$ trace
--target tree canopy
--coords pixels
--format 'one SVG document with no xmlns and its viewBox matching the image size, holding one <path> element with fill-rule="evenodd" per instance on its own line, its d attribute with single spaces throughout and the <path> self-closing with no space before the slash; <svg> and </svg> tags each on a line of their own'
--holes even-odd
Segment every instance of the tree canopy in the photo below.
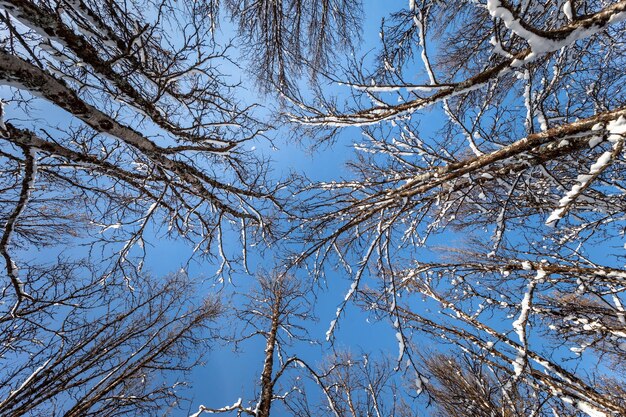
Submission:
<svg viewBox="0 0 626 417">
<path fill-rule="evenodd" d="M 196 0 L 0 0 L 0 215 L 3 225 L 0 247 L 5 270 L 0 301 L 0 363 L 13 364 L 0 374 L 0 415 L 153 415 L 184 407 L 177 380 L 221 340 L 228 346 L 261 339 L 258 388 L 251 398 L 190 407 L 188 414 L 225 413 L 266 417 L 281 411 L 290 415 L 330 415 L 625 416 L 626 328 L 624 250 L 626 104 L 626 1 L 584 0 L 415 0 L 382 6 L 385 15 L 377 28 L 366 25 L 372 3 L 337 0 Z M 340 329 L 350 325 L 355 307 L 370 319 L 389 323 L 399 350 L 381 355 L 342 349 L 334 344 Z M 313 160 L 326 151 L 344 155 L 349 172 L 324 182 L 257 149 L 297 142 L 311 147 Z M 149 245 L 188 244 L 192 258 L 220 282 L 196 294 L 186 270 L 150 272 Z M 350 281 L 324 337 L 313 333 L 315 312 L 329 297 L 323 286 L 342 276 Z M 297 347 L 305 340 L 333 349 L 314 359 Z M 248 275 L 244 291 L 234 289 L 223 278 Z M 230 40 L 219 30 L 233 30 Z"/>
</svg>

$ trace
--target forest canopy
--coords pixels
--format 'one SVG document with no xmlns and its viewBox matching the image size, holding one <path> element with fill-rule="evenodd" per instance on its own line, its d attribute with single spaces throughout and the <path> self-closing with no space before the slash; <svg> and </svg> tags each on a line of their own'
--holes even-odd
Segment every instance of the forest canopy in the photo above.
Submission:
<svg viewBox="0 0 626 417">
<path fill-rule="evenodd" d="M 252 415 L 339 416 L 626 416 L 626 214 L 626 29 L 626 0 L 413 0 L 396 4 L 334 0 L 0 0 L 0 267 L 0 416 Z M 244 388 L 226 399 L 205 394 L 223 384 L 203 363 L 225 350 L 244 351 L 255 363 L 227 376 Z M 354 342 L 364 317 L 374 338 L 364 344 Z"/>
</svg>

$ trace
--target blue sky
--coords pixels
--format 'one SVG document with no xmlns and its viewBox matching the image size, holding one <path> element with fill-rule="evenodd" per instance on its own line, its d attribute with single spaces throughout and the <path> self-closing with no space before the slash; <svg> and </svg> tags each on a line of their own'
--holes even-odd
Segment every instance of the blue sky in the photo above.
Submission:
<svg viewBox="0 0 626 417">
<path fill-rule="evenodd" d="M 341 270 L 328 273 L 328 280 L 318 286 L 315 307 L 316 320 L 306 323 L 311 338 L 319 340 L 320 344 L 296 343 L 291 349 L 314 366 L 334 349 L 355 352 L 380 352 L 395 357 L 398 349 L 393 330 L 386 322 L 376 322 L 351 305 L 338 324 L 334 345 L 324 341 L 331 320 L 335 319 L 335 311 L 352 283 Z M 191 408 L 173 412 L 175 416 L 187 416 L 188 412 L 195 412 L 200 403 L 210 407 L 220 407 L 231 404 L 239 398 L 252 402 L 258 390 L 258 383 L 263 361 L 264 339 L 255 338 L 241 344 L 237 352 L 233 352 L 233 345 L 224 341 L 215 340 L 203 366 L 198 366 L 191 374 L 192 389 L 184 394 L 193 399 Z M 179 272 L 182 268 L 199 286 L 199 298 L 218 293 L 225 296 L 227 301 L 238 306 L 243 296 L 255 283 L 254 273 L 258 269 L 270 270 L 282 261 L 267 253 L 263 257 L 252 249 L 249 253 L 250 275 L 238 273 L 232 275 L 232 282 L 219 283 L 214 274 L 219 265 L 193 255 L 193 248 L 189 243 L 163 236 L 163 229 L 158 233 L 150 223 L 146 235 L 146 256 L 143 271 L 157 277 Z M 292 143 L 287 132 L 279 130 L 269 133 L 275 147 L 261 139 L 242 145 L 271 158 L 276 177 L 285 177 L 292 172 L 306 175 L 312 180 L 326 181 L 349 174 L 343 166 L 353 152 L 352 141 L 360 139 L 359 129 L 346 129 L 334 146 L 322 146 L 313 151 L 307 148 L 313 142 Z M 82 257 L 86 248 L 77 246 L 75 240 L 73 245 L 41 248 L 25 247 L 20 257 L 45 263 L 55 261 L 58 255 Z M 45 102 L 33 107 L 30 117 L 44 119 L 48 124 L 62 126 L 70 120 L 64 111 Z M 378 23 L 373 24 L 376 30 L 369 30 L 368 24 L 364 28 L 364 38 L 372 45 L 378 38 Z M 217 327 L 231 329 L 233 317 L 227 316 L 217 322 Z M 267 102 L 266 112 L 270 110 L 272 97 L 257 95 L 249 101 Z M 230 74 L 234 78 L 248 79 L 247 74 L 241 72 Z M 310 279 L 303 270 L 296 275 L 304 280 Z M 18 109 L 11 109 L 12 118 L 20 118 Z M 369 20 L 376 21 L 380 9 L 376 7 L 376 13 Z M 106 250 L 114 252 L 120 248 L 113 245 Z M 273 410 L 274 415 L 280 415 L 280 406 Z M 249 92 L 253 92 L 255 86 L 245 85 Z M 102 233 L 113 234 L 114 229 Z"/>
<path fill-rule="evenodd" d="M 389 319 L 378 320 L 350 304 L 340 319 L 333 345 L 325 341 L 325 334 L 352 282 L 341 268 L 333 269 L 328 266 L 326 280 L 316 287 L 313 311 L 318 320 L 304 323 L 311 338 L 320 342 L 312 345 L 305 341 L 295 341 L 289 352 L 296 353 L 314 366 L 333 350 L 348 350 L 354 353 L 373 352 L 394 359 L 398 356 L 398 343 Z M 233 353 L 233 344 L 216 339 L 207 355 L 205 364 L 194 369 L 191 375 L 192 389 L 189 394 L 193 398 L 190 407 L 173 415 L 185 416 L 196 411 L 199 404 L 217 408 L 232 404 L 239 398 L 244 399 L 244 405 L 251 405 L 259 387 L 258 382 L 263 361 L 265 341 L 260 337 L 241 344 L 238 351 Z M 249 263 L 252 274 L 234 273 L 231 282 L 221 283 L 213 277 L 218 265 L 197 257 L 188 263 L 193 251 L 189 243 L 166 238 L 152 228 L 147 234 L 149 243 L 144 271 L 157 276 L 163 276 L 183 270 L 199 285 L 198 298 L 215 293 L 221 294 L 235 308 L 241 305 L 243 296 L 255 286 L 254 274 L 258 269 L 270 270 L 282 262 L 270 249 L 261 254 L 252 249 L 249 253 Z M 312 151 L 307 147 L 313 143 L 306 138 L 296 143 L 286 128 L 268 132 L 274 146 L 260 138 L 245 144 L 244 149 L 270 157 L 276 178 L 285 177 L 292 172 L 305 175 L 313 181 L 326 181 L 351 175 L 344 166 L 354 153 L 353 143 L 362 141 L 360 130 L 356 128 L 343 129 L 333 145 L 319 147 Z M 405 4 L 369 0 L 364 6 L 363 41 L 360 46 L 359 56 L 378 48 L 381 18 Z M 234 66 L 225 64 L 222 69 L 235 81 L 241 81 L 247 101 L 260 103 L 264 108 L 258 111 L 261 118 L 274 110 L 274 97 L 256 94 L 250 75 Z M 467 234 L 456 234 L 451 230 L 430 240 L 430 246 L 462 246 Z M 421 131 L 431 135 L 441 124 L 443 116 L 439 110 L 429 110 L 426 117 L 419 118 Z M 45 117 L 53 125 L 57 120 L 61 125 L 66 122 L 66 113 L 45 104 L 33 113 L 38 117 Z M 81 249 L 70 248 L 41 251 L 29 247 L 23 256 L 43 260 L 54 260 L 55 250 L 63 250 L 79 254 Z M 239 325 L 232 316 L 227 315 L 217 323 L 224 336 Z M 233 35 L 229 22 L 223 21 L 217 38 L 227 39 Z M 414 68 L 414 79 L 423 79 L 424 73 L 419 63 Z M 328 85 L 329 92 L 345 93 L 348 87 Z M 504 331 L 511 331 L 509 322 L 501 321 L 493 326 Z M 435 255 L 429 249 L 420 250 L 421 261 Z M 294 273 L 302 280 L 312 280 L 303 269 Z M 604 256 L 599 244 L 591 255 L 600 259 Z M 245 66 L 237 50 L 231 50 L 234 59 Z M 282 416 L 281 407 L 275 407 L 273 415 Z M 513 239 L 524 237 L 512 234 Z M 367 277 L 372 283 L 376 277 Z"/>
<path fill-rule="evenodd" d="M 388 321 L 378 322 L 353 306 L 349 307 L 339 323 L 333 345 L 323 340 L 330 323 L 335 317 L 335 311 L 349 289 L 351 282 L 341 270 L 328 273 L 327 281 L 319 287 L 315 307 L 315 314 L 318 320 L 307 324 L 311 338 L 319 340 L 320 345 L 296 344 L 290 349 L 312 364 L 318 364 L 332 349 L 347 350 L 356 354 L 362 351 L 383 354 L 395 359 L 398 354 L 398 346 L 393 329 Z M 211 407 L 220 407 L 232 404 L 239 398 L 249 401 L 253 399 L 252 392 L 258 392 L 258 383 L 263 360 L 264 339 L 256 338 L 241 345 L 239 352 L 232 352 L 233 347 L 226 343 L 216 343 L 209 355 L 205 366 L 199 367 L 192 373 L 194 386 L 194 401 L 190 411 L 196 412 L 199 403 Z M 271 158 L 274 171 L 280 176 L 285 176 L 292 172 L 304 173 L 312 180 L 326 181 L 349 175 L 344 164 L 353 154 L 353 142 L 362 140 L 359 129 L 351 128 L 343 131 L 334 146 L 322 146 L 313 151 L 307 147 L 313 143 L 306 139 L 299 143 L 290 142 L 289 132 L 278 131 L 270 133 L 275 149 L 262 142 L 244 145 L 266 154 Z M 380 19 L 390 10 L 388 2 L 372 1 L 364 6 L 365 20 L 361 53 L 367 52 L 377 47 L 379 39 Z M 172 256 L 172 246 L 152 248 L 152 255 L 157 261 L 152 268 L 160 270 L 167 267 L 157 260 L 185 258 L 189 248 L 176 244 L 178 256 Z M 261 258 L 257 254 L 250 257 L 251 271 L 254 265 L 270 270 L 278 260 L 268 259 L 272 255 Z M 235 292 L 245 292 L 247 287 L 254 284 L 254 278 L 242 275 L 233 277 Z M 190 276 L 201 275 L 208 265 L 199 264 L 189 270 Z M 258 96 L 257 100 L 271 109 L 273 98 L 266 96 Z M 254 86 L 248 85 L 248 75 L 242 72 L 241 77 L 247 89 L 253 92 Z M 296 276 L 307 281 L 306 271 L 299 271 Z M 283 410 L 278 405 L 273 411 L 273 415 L 280 416 Z M 223 35 L 229 33 L 228 25 L 222 22 Z M 339 86 L 329 86 L 330 90 L 347 88 Z M 241 297 L 235 296 L 234 300 L 236 304 Z M 225 288 L 226 293 L 234 288 Z"/>
</svg>

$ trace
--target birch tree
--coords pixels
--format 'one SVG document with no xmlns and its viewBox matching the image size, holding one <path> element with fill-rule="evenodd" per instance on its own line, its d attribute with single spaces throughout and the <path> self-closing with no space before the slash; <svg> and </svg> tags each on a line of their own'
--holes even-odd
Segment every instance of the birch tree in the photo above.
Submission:
<svg viewBox="0 0 626 417">
<path fill-rule="evenodd" d="M 311 285 L 290 274 L 277 270 L 270 273 L 262 273 L 255 288 L 245 295 L 246 301 L 243 306 L 233 306 L 237 337 L 228 337 L 229 344 L 234 343 L 237 350 L 244 344 L 263 353 L 257 355 L 260 365 L 260 375 L 254 387 L 253 399 L 240 398 L 223 406 L 200 405 L 192 417 L 214 414 L 263 417 L 285 414 L 304 417 L 327 415 L 336 417 L 379 416 L 389 415 L 402 416 L 412 415 L 409 398 L 400 392 L 399 381 L 387 356 L 362 354 L 356 355 L 347 351 L 323 353 L 318 361 L 313 361 L 300 349 L 303 343 L 323 348 L 319 342 L 310 338 L 308 330 L 314 318 Z M 252 344 L 257 339 L 262 343 Z"/>
<path fill-rule="evenodd" d="M 239 251 L 227 253 L 222 237 L 234 231 L 246 247 L 247 233 L 269 232 L 268 209 L 278 207 L 274 194 L 279 185 L 270 185 L 263 160 L 243 150 L 243 144 L 260 135 L 267 127 L 251 117 L 251 104 L 239 104 L 229 77 L 218 70 L 218 65 L 226 65 L 228 45 L 217 45 L 201 8 L 194 2 L 136 2 L 30 1 L 2 1 L 0 79 L 7 97 L 3 103 L 2 156 L 6 170 L 3 202 L 7 219 L 2 246 L 8 276 L 19 293 L 19 278 L 13 266 L 10 244 L 35 229 L 16 220 L 35 217 L 35 206 L 43 206 L 42 200 L 71 200 L 61 215 L 47 204 L 36 220 L 48 224 L 59 218 L 59 227 L 37 228 L 41 238 L 56 239 L 63 224 L 77 234 L 91 233 L 100 240 L 116 244 L 118 267 L 130 260 L 129 252 L 143 253 L 145 231 L 152 224 L 165 225 L 166 233 L 191 240 L 197 253 L 219 256 L 223 269 L 233 265 Z M 19 190 L 15 184 L 17 176 L 24 179 Z M 42 111 L 55 115 L 48 118 L 36 115 Z"/>
<path fill-rule="evenodd" d="M 380 33 L 381 45 L 377 60 L 356 62 L 343 75 L 326 74 L 326 79 L 343 85 L 350 95 L 333 97 L 323 92 L 310 103 L 294 95 L 288 117 L 323 141 L 344 138 L 338 134 L 348 127 L 360 128 L 350 179 L 312 185 L 301 193 L 307 200 L 294 233 L 304 246 L 295 261 L 317 263 L 319 272 L 330 263 L 342 265 L 355 279 L 336 315 L 340 320 L 348 302 L 355 301 L 366 309 L 385 313 L 396 330 L 400 346 L 399 364 L 407 362 L 419 373 L 425 368 L 414 359 L 416 341 L 428 336 L 489 365 L 504 382 L 497 386 L 543 401 L 535 414 L 559 412 L 596 416 L 623 415 L 624 404 L 612 388 L 624 377 L 621 368 L 591 368 L 581 365 L 604 358 L 623 363 L 623 277 L 624 164 L 623 144 L 626 131 L 623 84 L 625 2 L 581 1 L 488 1 L 480 2 L 412 2 L 385 20 Z M 446 255 L 429 251 L 443 239 L 452 247 Z"/>
<path fill-rule="evenodd" d="M 274 192 L 282 186 L 268 181 L 265 161 L 249 151 L 249 142 L 261 137 L 267 126 L 252 117 L 253 105 L 235 98 L 236 80 L 221 72 L 219 66 L 234 65 L 228 58 L 229 43 L 218 45 L 199 2 L 49 1 L 9 0 L 0 2 L 0 217 L 2 224 L 0 241 L 3 269 L 0 298 L 1 352 L 0 415 L 157 415 L 183 406 L 184 375 L 207 350 L 208 323 L 220 310 L 215 300 L 200 304 L 190 296 L 191 283 L 181 277 L 169 279 L 149 277 L 142 272 L 146 249 L 157 235 L 188 240 L 194 253 L 217 258 L 219 273 L 227 273 L 243 257 L 249 241 L 261 242 L 270 231 L 269 211 L 281 206 Z M 240 240 L 226 249 L 225 241 Z M 58 250 L 73 254 L 56 257 Z"/>
<path fill-rule="evenodd" d="M 206 413 L 229 413 L 234 412 L 238 415 L 249 415 L 257 417 L 270 417 L 273 404 L 277 402 L 285 402 L 296 387 L 282 391 L 282 381 L 293 368 L 307 365 L 295 355 L 289 354 L 289 349 L 295 341 L 302 341 L 306 339 L 305 321 L 311 320 L 310 305 L 305 295 L 304 287 L 294 276 L 278 271 L 267 274 L 263 273 L 258 277 L 258 285 L 246 295 L 246 301 L 243 306 L 235 307 L 234 319 L 233 323 L 240 335 L 229 338 L 229 342 L 238 345 L 251 339 L 261 339 L 263 348 L 262 364 L 258 388 L 255 393 L 256 398 L 245 401 L 240 398 L 233 404 L 220 407 L 201 405 L 193 416 L 197 417 Z"/>
</svg>

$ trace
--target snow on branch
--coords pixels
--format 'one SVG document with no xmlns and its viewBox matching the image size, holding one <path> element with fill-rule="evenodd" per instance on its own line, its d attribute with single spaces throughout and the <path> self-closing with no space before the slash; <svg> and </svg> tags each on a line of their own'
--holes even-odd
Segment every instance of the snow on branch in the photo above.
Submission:
<svg viewBox="0 0 626 417">
<path fill-rule="evenodd" d="M 588 174 L 582 174 L 577 177 L 577 183 L 560 199 L 558 207 L 553 211 L 546 221 L 546 225 L 553 226 L 567 213 L 574 203 L 577 198 L 599 177 L 622 152 L 624 145 L 624 135 L 626 132 L 626 119 L 623 115 L 615 120 L 610 121 L 607 125 L 606 130 L 610 141 L 613 142 L 612 149 L 604 152 L 590 168 Z"/>
<path fill-rule="evenodd" d="M 533 27 L 522 20 L 505 0 L 487 0 L 487 7 L 492 17 L 501 19 L 505 26 L 519 36 L 526 40 L 533 52 L 526 57 L 527 61 L 535 59 L 541 55 L 561 49 L 581 39 L 587 38 L 597 33 L 610 24 L 614 24 L 626 19 L 626 1 L 620 1 L 587 18 L 574 21 L 568 25 L 557 30 L 549 31 L 544 31 Z M 571 5 L 568 13 L 571 15 Z"/>
<path fill-rule="evenodd" d="M 199 417 L 202 413 L 213 414 L 224 413 L 232 411 L 238 411 L 238 415 L 241 415 L 242 412 L 253 416 L 255 415 L 254 410 L 250 408 L 246 408 L 242 406 L 242 400 L 240 397 L 234 404 L 220 408 L 210 408 L 200 404 L 198 411 L 195 413 L 190 415 L 189 417 Z"/>
<path fill-rule="evenodd" d="M 515 373 L 515 378 L 519 378 L 527 364 L 528 340 L 527 327 L 532 307 L 533 295 L 537 284 L 543 282 L 546 272 L 539 268 L 535 277 L 528 282 L 527 290 L 521 303 L 521 307 L 519 316 L 512 324 L 513 327 L 520 341 L 522 348 L 519 352 L 514 364 Z"/>
<path fill-rule="evenodd" d="M 497 79 L 517 68 L 525 62 L 531 61 L 544 54 L 558 50 L 579 40 L 587 38 L 603 30 L 609 25 L 620 22 L 626 18 L 626 0 L 621 1 L 585 18 L 575 20 L 565 26 L 555 30 L 543 31 L 522 23 L 503 2 L 496 0 L 489 0 L 488 7 L 492 16 L 502 20 L 529 42 L 530 47 L 502 60 L 497 64 L 473 76 L 454 84 L 435 84 L 414 87 L 434 89 L 433 95 L 422 97 L 396 105 L 385 104 L 351 113 L 321 113 L 305 116 L 291 115 L 292 120 L 305 125 L 322 125 L 326 127 L 365 126 L 405 116 L 448 99 L 480 89 Z M 398 86 L 383 86 L 380 91 L 398 91 Z M 428 75 L 433 79 L 431 70 Z"/>
</svg>

